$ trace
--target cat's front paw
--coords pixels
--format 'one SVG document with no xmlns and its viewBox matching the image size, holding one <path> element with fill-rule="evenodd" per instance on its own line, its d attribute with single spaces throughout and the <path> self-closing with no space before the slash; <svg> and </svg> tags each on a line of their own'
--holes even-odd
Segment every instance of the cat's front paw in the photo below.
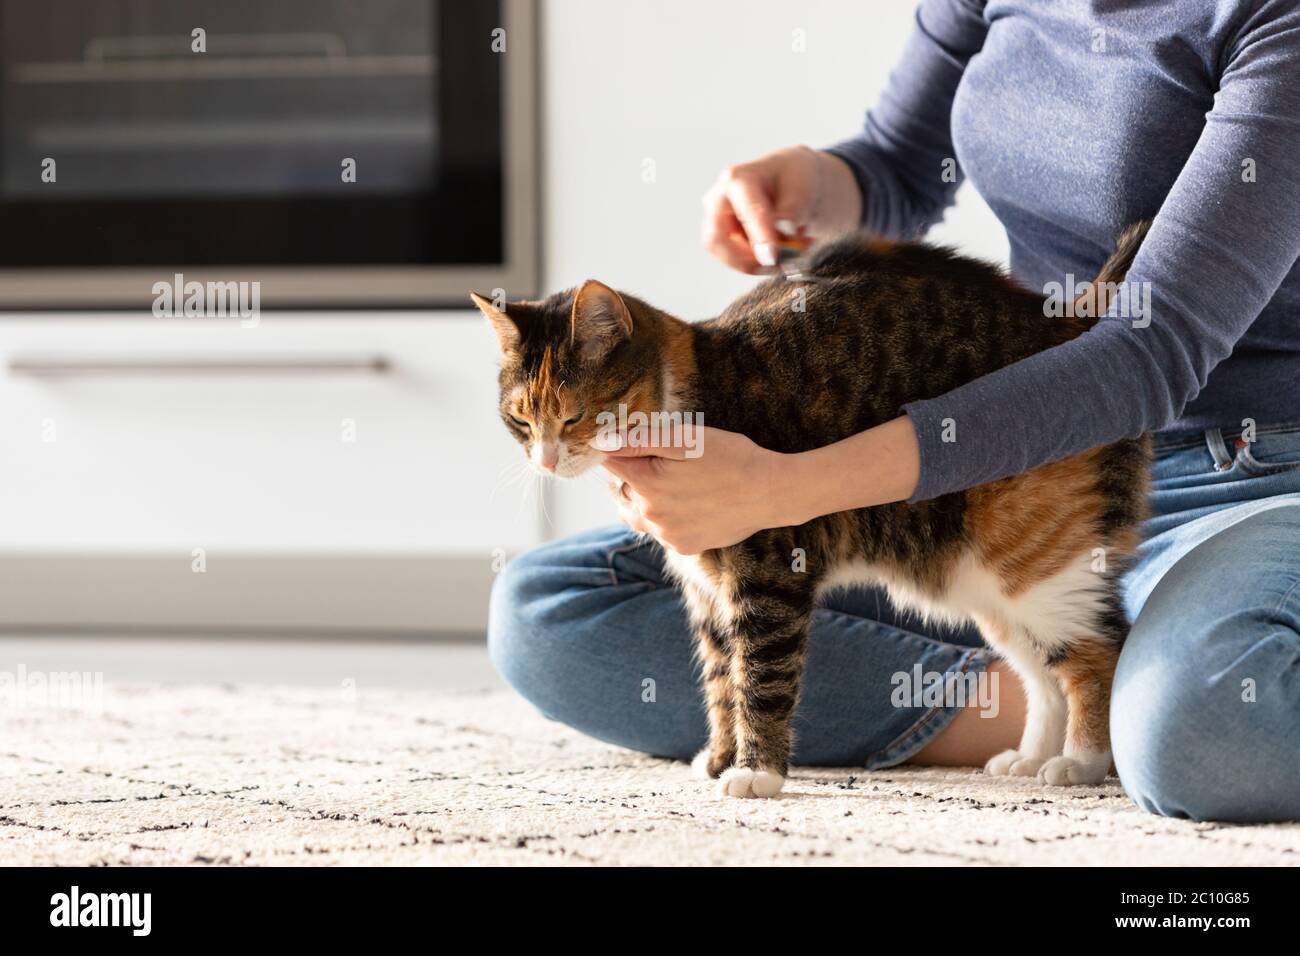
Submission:
<svg viewBox="0 0 1300 956">
<path fill-rule="evenodd" d="M 1017 750 L 1012 749 L 1001 752 L 990 759 L 984 767 L 984 773 L 995 776 L 1015 776 L 1032 777 L 1039 774 L 1041 769 L 1047 761 L 1043 759 L 1026 755 Z"/>
<path fill-rule="evenodd" d="M 1082 785 L 1093 785 L 1102 783 L 1108 774 L 1110 763 L 1110 756 L 1108 752 L 1089 759 L 1081 759 L 1065 756 L 1054 757 L 1044 763 L 1037 775 L 1042 782 L 1057 786 Z"/>
<path fill-rule="evenodd" d="M 756 771 L 749 768 L 731 767 L 722 773 L 718 780 L 718 792 L 720 796 L 735 797 L 751 797 L 768 798 L 776 796 L 783 787 L 786 777 L 773 771 L 761 770 Z"/>
</svg>

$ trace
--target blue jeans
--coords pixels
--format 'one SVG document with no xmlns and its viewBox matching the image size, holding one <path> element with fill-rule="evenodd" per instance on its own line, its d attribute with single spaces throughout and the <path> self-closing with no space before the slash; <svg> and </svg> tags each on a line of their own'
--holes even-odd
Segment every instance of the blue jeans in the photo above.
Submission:
<svg viewBox="0 0 1300 956">
<path fill-rule="evenodd" d="M 1138 561 L 1125 579 L 1127 609 L 1133 626 L 1119 662 L 1112 700 L 1112 746 L 1121 781 L 1133 800 L 1150 812 L 1199 820 L 1300 820 L 1300 425 L 1259 428 L 1254 443 L 1243 447 L 1219 430 L 1163 436 L 1158 440 L 1151 508 Z M 660 547 L 617 525 L 548 544 L 509 561 L 494 587 L 488 640 L 492 659 L 505 678 L 544 714 L 600 740 L 652 754 L 687 760 L 704 745 L 708 733 L 684 608 L 677 592 L 666 579 Z M 891 695 L 899 673 L 981 673 L 993 658 L 975 631 L 929 627 L 894 609 L 882 591 L 864 588 L 832 597 L 813 619 L 803 697 L 795 717 L 795 764 L 884 768 L 907 761 L 945 728 L 957 713 L 956 706 L 897 706 Z"/>
</svg>

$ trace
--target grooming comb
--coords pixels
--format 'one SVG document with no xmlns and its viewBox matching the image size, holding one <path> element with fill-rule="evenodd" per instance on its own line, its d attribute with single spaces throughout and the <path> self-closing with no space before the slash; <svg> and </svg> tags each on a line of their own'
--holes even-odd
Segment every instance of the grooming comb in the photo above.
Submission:
<svg viewBox="0 0 1300 956">
<path fill-rule="evenodd" d="M 812 240 L 806 236 L 795 235 L 791 236 L 783 236 L 776 242 L 776 253 L 777 267 L 787 281 L 803 281 L 811 278 L 803 273 L 801 260 L 803 256 L 813 244 Z"/>
</svg>

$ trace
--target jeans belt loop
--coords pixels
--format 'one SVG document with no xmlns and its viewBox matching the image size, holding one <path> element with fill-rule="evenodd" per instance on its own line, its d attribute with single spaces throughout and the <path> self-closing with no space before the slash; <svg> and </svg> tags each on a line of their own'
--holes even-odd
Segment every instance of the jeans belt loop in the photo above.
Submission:
<svg viewBox="0 0 1300 956">
<path fill-rule="evenodd" d="M 1210 428 L 1205 431 L 1205 438 L 1208 449 L 1214 460 L 1216 467 L 1220 472 L 1232 468 L 1234 458 L 1233 454 L 1229 452 L 1221 430 L 1217 428 Z"/>
</svg>

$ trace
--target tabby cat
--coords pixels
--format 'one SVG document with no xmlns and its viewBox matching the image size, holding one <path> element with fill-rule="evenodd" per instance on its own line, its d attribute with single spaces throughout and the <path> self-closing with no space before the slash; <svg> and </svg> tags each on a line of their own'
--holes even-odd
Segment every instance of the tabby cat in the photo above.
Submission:
<svg viewBox="0 0 1300 956">
<path fill-rule="evenodd" d="M 693 764 L 727 795 L 770 797 L 780 792 L 787 772 L 810 619 L 819 597 L 830 588 L 861 582 L 882 584 L 896 602 L 942 620 L 971 621 L 1014 668 L 1027 691 L 1028 715 L 1019 747 L 991 758 L 984 770 L 996 775 L 1035 776 L 1051 784 L 1100 783 L 1110 768 L 1108 705 L 1113 672 L 1126 631 L 1118 580 L 1135 547 L 1146 495 L 1150 453 L 1146 438 L 1118 441 L 1013 477 L 915 504 L 897 503 L 828 515 L 799 526 L 764 530 L 737 544 L 688 557 L 668 551 L 669 563 L 681 584 L 698 647 L 711 739 Z M 1047 301 L 991 266 L 930 245 L 854 234 L 813 247 L 796 278 L 767 278 L 712 320 L 688 323 L 593 280 L 540 301 L 502 303 L 471 296 L 495 328 L 501 347 L 500 412 L 506 426 L 538 465 L 559 476 L 570 477 L 603 463 L 596 436 L 599 412 L 697 412 L 709 426 L 743 433 L 760 446 L 785 453 L 812 449 L 891 420 L 908 401 L 930 398 L 1080 334 L 1105 310 L 1145 235 L 1146 223 L 1127 229 L 1101 273 L 1063 318 L 1050 318 Z"/>
</svg>

